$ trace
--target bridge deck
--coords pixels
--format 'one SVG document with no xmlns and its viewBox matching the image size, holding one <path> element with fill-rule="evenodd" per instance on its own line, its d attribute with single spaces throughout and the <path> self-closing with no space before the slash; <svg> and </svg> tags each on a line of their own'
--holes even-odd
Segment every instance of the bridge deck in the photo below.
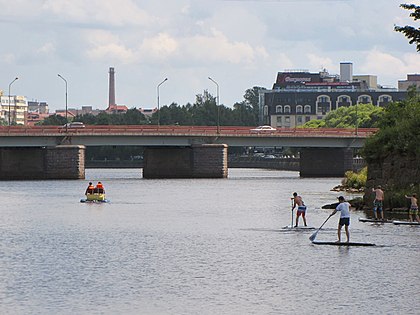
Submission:
<svg viewBox="0 0 420 315">
<path fill-rule="evenodd" d="M 132 125 L 89 125 L 84 128 L 68 128 L 67 132 L 71 134 L 86 135 L 140 135 L 144 134 L 151 135 L 155 134 L 158 135 L 203 135 L 207 136 L 220 135 L 255 137 L 280 137 L 284 136 L 289 137 L 293 136 L 300 137 L 355 137 L 356 135 L 361 138 L 365 138 L 375 133 L 378 129 L 370 128 L 361 128 L 357 129 L 351 128 L 321 128 L 317 129 L 313 128 L 280 128 L 274 131 L 252 132 L 252 127 L 221 126 L 218 133 L 217 126 L 168 126 Z M 66 129 L 60 126 L 35 126 L 31 127 L 25 126 L 0 126 L 0 136 L 38 136 L 52 135 L 54 136 L 66 134 Z"/>
</svg>

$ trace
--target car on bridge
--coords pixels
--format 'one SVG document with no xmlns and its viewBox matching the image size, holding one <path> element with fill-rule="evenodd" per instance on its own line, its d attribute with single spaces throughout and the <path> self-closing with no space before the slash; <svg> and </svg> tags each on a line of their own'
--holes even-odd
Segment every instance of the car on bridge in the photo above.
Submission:
<svg viewBox="0 0 420 315">
<path fill-rule="evenodd" d="M 80 122 L 69 122 L 64 125 L 59 127 L 61 133 L 62 132 L 66 132 L 71 131 L 75 132 L 80 129 L 82 129 L 86 127 L 84 123 Z"/>
<path fill-rule="evenodd" d="M 266 125 L 262 125 L 264 126 L 259 126 L 255 128 L 251 129 L 250 130 L 251 133 L 271 133 L 276 131 L 277 129 L 273 127 Z"/>
<path fill-rule="evenodd" d="M 71 122 L 67 123 L 61 127 L 59 128 L 63 129 L 67 129 L 66 128 L 70 129 L 74 129 L 85 128 L 85 124 L 82 122 Z"/>
</svg>

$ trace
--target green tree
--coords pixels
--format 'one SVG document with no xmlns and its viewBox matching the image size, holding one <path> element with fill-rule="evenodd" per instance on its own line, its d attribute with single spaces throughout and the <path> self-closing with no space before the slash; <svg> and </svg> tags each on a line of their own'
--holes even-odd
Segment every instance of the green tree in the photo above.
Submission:
<svg viewBox="0 0 420 315">
<path fill-rule="evenodd" d="M 43 120 L 40 124 L 41 125 L 62 125 L 66 124 L 66 118 L 62 116 L 58 115 L 51 115 Z"/>
<path fill-rule="evenodd" d="M 255 110 L 254 109 L 248 102 L 244 101 L 239 103 L 235 103 L 233 107 L 232 117 L 233 119 L 236 123 L 236 125 L 245 126 L 253 126 L 258 124 L 258 115 L 255 114 Z"/>
<path fill-rule="evenodd" d="M 411 44 L 416 44 L 417 51 L 420 52 L 420 28 L 416 28 L 412 26 L 403 26 L 405 27 L 395 25 L 394 28 L 395 31 L 403 33 L 409 40 L 410 45 Z M 413 18 L 415 22 L 416 21 L 420 18 L 420 6 L 417 6 L 413 4 L 402 4 L 399 6 L 405 9 L 414 11 L 408 15 Z"/>
<path fill-rule="evenodd" d="M 357 119 L 357 126 L 360 128 L 369 128 L 378 127 L 378 122 L 383 114 L 383 108 L 375 106 L 371 104 L 359 104 L 354 106 L 344 107 L 340 107 L 339 109 L 332 111 L 322 120 L 312 120 L 308 122 L 303 125 L 304 128 L 356 128 L 356 117 Z"/>
<path fill-rule="evenodd" d="M 263 87 L 255 86 L 254 87 L 246 90 L 244 96 L 243 96 L 245 100 L 246 104 L 252 108 L 252 112 L 254 116 L 254 121 L 249 125 L 257 125 L 259 121 L 259 92 L 262 90 L 267 90 Z"/>
<path fill-rule="evenodd" d="M 135 108 L 131 108 L 133 109 L 129 109 L 126 113 L 122 115 L 122 123 L 128 125 L 138 125 L 147 124 L 147 120 L 145 116 L 139 110 Z"/>
<path fill-rule="evenodd" d="M 378 122 L 379 131 L 373 136 L 367 139 L 365 144 L 362 150 L 362 154 L 366 161 L 370 161 L 379 160 L 390 154 L 420 156 L 420 126 L 420 96 L 414 89 L 410 89 L 407 99 L 403 101 L 390 103 L 386 108 L 383 115 Z"/>
</svg>

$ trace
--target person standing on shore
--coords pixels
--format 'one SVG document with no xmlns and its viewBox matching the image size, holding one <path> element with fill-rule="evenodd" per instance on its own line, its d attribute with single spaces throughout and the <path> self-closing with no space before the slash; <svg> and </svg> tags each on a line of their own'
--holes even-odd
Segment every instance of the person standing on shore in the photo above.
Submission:
<svg viewBox="0 0 420 315">
<path fill-rule="evenodd" d="M 410 199 L 411 203 L 409 211 L 409 221 L 412 222 L 413 222 L 413 216 L 415 216 L 416 220 L 416 221 L 420 223 L 420 219 L 418 214 L 419 208 L 418 210 L 417 198 L 417 194 L 415 193 L 411 195 L 413 196 L 406 196 L 405 194 L 405 198 Z"/>
<path fill-rule="evenodd" d="M 373 209 L 375 220 L 378 220 L 378 216 L 377 212 L 379 212 L 382 220 L 384 220 L 383 206 L 384 198 L 384 193 L 381 186 L 379 184 L 376 189 L 372 188 L 372 192 L 376 193 L 375 194 L 374 204 Z"/>
<path fill-rule="evenodd" d="M 347 201 L 346 203 L 344 196 L 340 196 L 338 197 L 339 203 L 336 208 L 331 215 L 333 215 L 339 211 L 340 211 L 340 218 L 339 220 L 337 232 L 338 236 L 338 241 L 336 242 L 340 243 L 341 241 L 341 230 L 344 225 L 346 234 L 347 242 L 348 243 L 350 239 L 349 229 L 350 221 L 350 205 Z"/>
<path fill-rule="evenodd" d="M 297 215 L 296 220 L 295 227 L 299 227 L 298 226 L 299 217 L 302 216 L 305 228 L 307 226 L 305 214 L 306 214 L 306 206 L 305 206 L 301 196 L 297 196 L 299 195 L 295 192 L 294 191 L 292 201 L 293 199 L 293 204 L 292 211 L 294 210 L 296 206 L 298 207 L 297 210 Z"/>
</svg>

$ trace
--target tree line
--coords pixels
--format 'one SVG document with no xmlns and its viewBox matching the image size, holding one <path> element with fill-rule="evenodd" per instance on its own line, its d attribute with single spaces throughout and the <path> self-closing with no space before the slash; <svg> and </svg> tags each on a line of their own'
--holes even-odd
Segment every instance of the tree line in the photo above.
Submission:
<svg viewBox="0 0 420 315">
<path fill-rule="evenodd" d="M 258 101 L 259 97 L 259 91 L 265 88 L 259 87 L 254 87 L 249 89 L 245 92 L 243 101 L 235 103 L 232 109 L 223 105 L 217 105 L 216 98 L 206 91 L 202 94 L 196 95 L 196 99 L 193 104 L 179 105 L 175 103 L 161 107 L 159 113 L 155 112 L 151 117 L 144 116 L 137 108 L 131 108 L 127 112 L 119 114 L 110 114 L 103 111 L 97 115 L 88 114 L 78 115 L 73 118 L 73 121 L 79 121 L 89 125 L 145 125 L 149 124 L 154 125 L 184 125 L 207 126 L 214 126 L 218 125 L 225 126 L 254 126 L 258 125 L 259 119 Z M 52 115 L 39 124 L 44 125 L 62 125 L 66 123 L 66 118 L 58 115 Z"/>
</svg>

